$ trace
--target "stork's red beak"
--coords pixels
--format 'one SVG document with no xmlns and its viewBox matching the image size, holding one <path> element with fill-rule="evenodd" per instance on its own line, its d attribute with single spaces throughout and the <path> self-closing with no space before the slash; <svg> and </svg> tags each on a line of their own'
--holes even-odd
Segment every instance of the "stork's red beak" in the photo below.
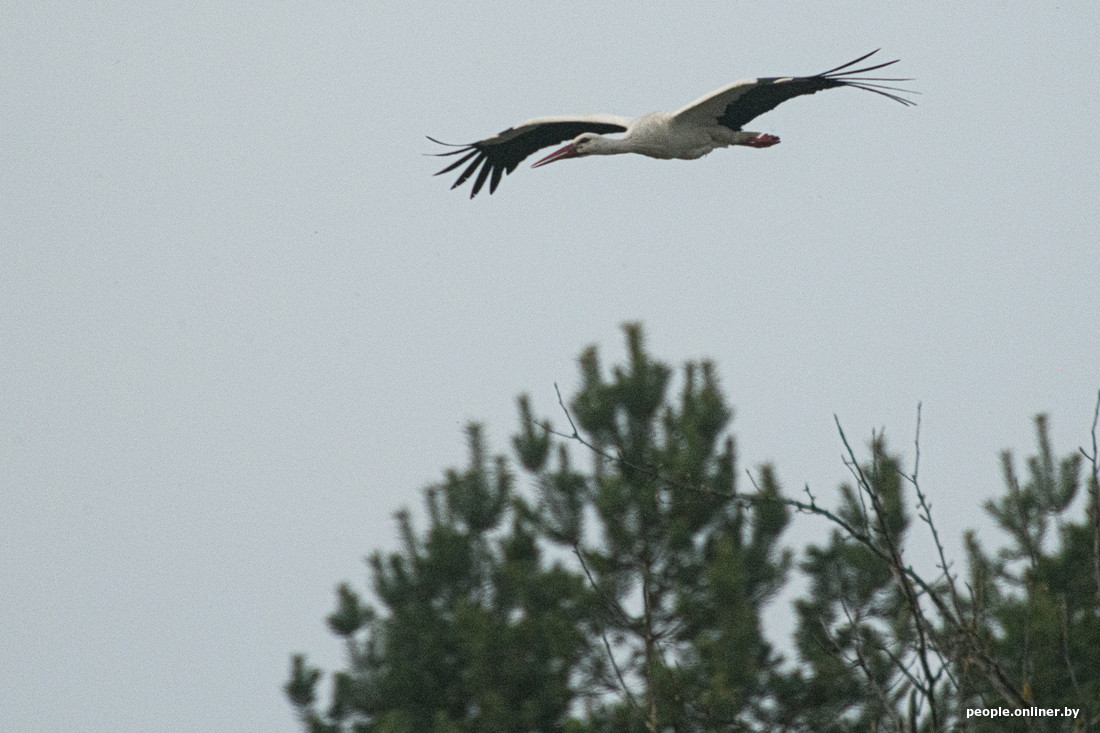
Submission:
<svg viewBox="0 0 1100 733">
<path fill-rule="evenodd" d="M 576 157 L 579 157 L 576 147 L 573 143 L 569 143 L 551 154 L 533 164 L 531 168 L 536 168 L 554 161 Z"/>
</svg>

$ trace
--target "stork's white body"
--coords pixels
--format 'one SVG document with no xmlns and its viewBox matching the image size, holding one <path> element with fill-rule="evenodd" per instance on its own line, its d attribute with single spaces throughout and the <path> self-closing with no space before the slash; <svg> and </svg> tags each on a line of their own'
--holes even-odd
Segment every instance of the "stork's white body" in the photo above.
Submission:
<svg viewBox="0 0 1100 733">
<path fill-rule="evenodd" d="M 588 147 L 586 153 L 593 155 L 609 155 L 629 152 L 659 159 L 676 159 L 693 160 L 701 157 L 716 149 L 738 144 L 747 145 L 758 139 L 760 133 L 732 130 L 723 126 L 714 124 L 702 126 L 680 119 L 675 113 L 655 112 L 632 119 L 623 138 L 601 136 Z"/>
<path fill-rule="evenodd" d="M 716 149 L 730 146 L 769 147 L 780 142 L 777 136 L 743 130 L 743 124 L 789 99 L 827 89 L 847 86 L 876 93 L 906 105 L 914 103 L 896 93 L 908 91 L 879 83 L 909 80 L 875 78 L 856 75 L 894 64 L 897 60 L 855 70 L 847 70 L 874 53 L 814 76 L 743 79 L 709 94 L 674 112 L 656 112 L 633 118 L 610 115 L 559 116 L 533 119 L 492 136 L 441 155 L 463 155 L 438 173 L 446 173 L 472 160 L 451 188 L 459 186 L 477 172 L 471 199 L 488 179 L 492 194 L 504 173 L 511 173 L 522 160 L 537 150 L 567 140 L 572 142 L 532 165 L 536 167 L 558 160 L 576 157 L 633 153 L 660 159 L 697 159 Z"/>
</svg>

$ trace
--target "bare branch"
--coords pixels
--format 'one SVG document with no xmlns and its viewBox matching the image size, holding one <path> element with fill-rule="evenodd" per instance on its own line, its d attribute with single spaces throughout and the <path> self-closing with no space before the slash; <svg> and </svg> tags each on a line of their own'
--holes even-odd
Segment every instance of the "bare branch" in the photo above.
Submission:
<svg viewBox="0 0 1100 733">
<path fill-rule="evenodd" d="M 1013 707 L 1022 708 L 1029 705 L 1012 678 L 990 654 L 975 629 L 964 621 L 944 550 L 931 521 L 930 504 L 922 491 L 918 491 L 923 513 L 921 518 L 932 528 L 939 552 L 941 569 L 948 577 L 951 602 L 945 601 L 940 592 L 903 561 L 901 550 L 888 525 L 888 515 L 870 480 L 860 465 L 838 419 L 834 417 L 847 454 L 843 461 L 856 479 L 861 497 L 868 497 L 883 541 L 881 547 L 872 535 L 855 527 L 838 515 L 818 505 L 808 485 L 803 488 L 810 502 L 780 497 L 761 497 L 761 488 L 750 471 L 745 471 L 757 492 L 757 496 L 741 495 L 668 478 L 657 467 L 636 464 L 618 455 L 611 455 L 582 436 L 555 383 L 559 404 L 569 423 L 573 433 L 549 431 L 560 438 L 576 441 L 598 456 L 643 475 L 667 487 L 735 501 L 744 506 L 754 506 L 763 501 L 777 501 L 798 512 L 822 517 L 841 529 L 845 536 L 859 543 L 890 568 L 909 607 L 918 639 L 917 655 L 926 684 L 918 686 L 928 700 L 933 730 L 938 730 L 940 725 L 935 698 L 935 686 L 943 671 L 933 672 L 930 656 L 934 654 L 944 667 L 943 641 L 930 639 L 939 637 L 921 606 L 921 597 L 927 597 L 952 635 L 952 645 L 984 671 L 1003 700 Z M 912 475 L 904 477 L 912 483 L 917 484 L 919 456 Z M 918 405 L 918 452 L 920 414 Z M 948 670 L 948 675 L 957 686 L 957 682 Z"/>
<path fill-rule="evenodd" d="M 580 439 L 580 436 L 572 417 L 569 411 L 564 404 L 560 390 L 557 383 L 555 381 L 554 386 L 558 398 L 558 402 L 566 416 L 569 423 L 573 431 L 572 436 L 563 436 L 563 437 Z M 560 435 L 560 433 L 554 433 Z"/>
<path fill-rule="evenodd" d="M 1093 570 L 1098 602 L 1100 602 L 1100 455 L 1098 455 L 1098 424 L 1100 424 L 1100 391 L 1098 391 L 1091 431 L 1092 454 L 1085 452 L 1084 448 L 1079 448 L 1082 455 L 1089 461 L 1091 468 L 1091 478 L 1089 486 L 1089 492 L 1091 497 L 1090 518 L 1092 526 L 1093 542 Z"/>
<path fill-rule="evenodd" d="M 606 651 L 619 683 L 620 687 L 625 694 L 629 703 L 634 710 L 638 711 L 639 707 L 632 691 L 626 683 L 620 668 L 616 660 L 606 633 L 601 632 L 601 638 L 605 647 Z"/>
<path fill-rule="evenodd" d="M 921 487 L 918 478 L 920 454 L 921 402 L 918 402 L 914 443 L 915 452 L 913 472 L 908 475 L 899 471 L 900 475 L 912 485 L 917 496 L 920 512 L 918 516 L 928 527 L 933 538 L 939 558 L 939 566 L 948 584 L 948 591 L 956 614 L 961 619 L 963 615 L 962 603 L 956 586 L 954 577 L 950 571 L 950 565 L 947 560 L 945 550 L 931 515 L 931 505 Z"/>
<path fill-rule="evenodd" d="M 928 702 L 932 730 L 940 730 L 935 695 L 935 687 L 938 676 L 933 672 L 929 657 L 930 647 L 926 630 L 933 628 L 925 615 L 913 584 L 914 571 L 903 563 L 901 543 L 891 532 L 888 513 L 872 483 L 866 477 L 844 433 L 838 417 L 834 415 L 838 430 L 852 464 L 852 468 L 860 483 L 860 490 L 866 492 L 872 506 L 888 559 L 888 565 L 903 594 L 913 620 L 917 638 L 917 655 L 926 682 L 922 690 Z M 931 598 L 934 592 L 925 582 L 925 589 Z M 877 455 L 878 447 L 872 444 L 873 461 Z M 877 462 L 872 467 L 877 473 Z"/>
</svg>

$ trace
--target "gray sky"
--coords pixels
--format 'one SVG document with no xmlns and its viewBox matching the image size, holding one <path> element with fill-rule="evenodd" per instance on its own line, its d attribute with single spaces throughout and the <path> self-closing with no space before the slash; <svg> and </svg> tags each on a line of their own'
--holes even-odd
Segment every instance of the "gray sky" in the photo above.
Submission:
<svg viewBox="0 0 1100 733">
<path fill-rule="evenodd" d="M 733 406 L 744 466 L 774 460 L 789 494 L 808 483 L 826 499 L 845 476 L 832 414 L 860 444 L 880 426 L 909 457 L 917 401 L 923 401 L 922 480 L 953 552 L 965 527 L 988 527 L 979 503 L 1000 491 L 998 451 L 1032 449 L 1032 414 L 1050 411 L 1056 448 L 1065 454 L 1086 440 L 1100 374 L 1100 193 L 1098 4 L 1089 2 L 942 5 L 719 3 L 691 6 L 583 3 L 529 11 L 510 3 L 416 9 L 407 3 L 214 4 L 11 3 L 0 28 L 0 497 L 0 729 L 8 731 L 298 730 L 280 689 L 293 650 L 332 668 L 342 652 L 323 625 L 339 581 L 365 586 L 364 554 L 393 544 L 392 511 L 420 501 L 420 488 L 465 458 L 463 423 L 484 419 L 499 450 L 515 427 L 515 394 L 529 390 L 539 411 L 558 421 L 552 383 L 573 391 L 580 348 L 599 343 L 607 363 L 622 356 L 620 322 L 642 320 L 653 352 L 667 361 L 713 357 Z M 923 94 L 914 109 L 850 89 L 790 101 L 748 126 L 784 139 L 770 150 L 722 150 L 696 162 L 658 162 L 634 156 L 567 161 L 533 171 L 524 163 L 491 197 L 450 190 L 425 134 L 462 143 L 543 114 L 672 110 L 739 77 L 817 73 L 880 46 Z"/>
</svg>

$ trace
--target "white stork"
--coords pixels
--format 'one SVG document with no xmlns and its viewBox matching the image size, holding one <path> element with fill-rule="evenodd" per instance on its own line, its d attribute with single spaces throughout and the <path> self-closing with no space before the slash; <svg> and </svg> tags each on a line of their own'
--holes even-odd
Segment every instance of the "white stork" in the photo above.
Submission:
<svg viewBox="0 0 1100 733">
<path fill-rule="evenodd" d="M 537 118 L 507 129 L 494 136 L 467 145 L 452 145 L 429 137 L 433 142 L 457 148 L 439 156 L 462 155 L 459 159 L 434 175 L 445 174 L 472 160 L 451 187 L 458 187 L 478 172 L 470 196 L 476 196 L 488 178 L 490 194 L 494 192 L 504 173 L 510 174 L 520 162 L 539 149 L 569 140 L 568 144 L 532 165 L 536 167 L 558 160 L 593 155 L 636 153 L 659 159 L 697 159 L 717 148 L 738 145 L 760 148 L 769 147 L 780 142 L 778 136 L 742 130 L 743 125 L 787 100 L 826 89 L 848 86 L 876 93 L 905 105 L 916 104 L 898 93 L 916 93 L 883 84 L 910 81 L 911 79 L 856 76 L 895 64 L 897 60 L 849 70 L 881 49 L 876 50 L 850 62 L 813 76 L 762 78 L 741 80 L 705 96 L 674 112 L 656 112 L 633 118 L 604 114 Z M 621 137 L 607 137 L 616 133 L 626 133 Z"/>
</svg>

